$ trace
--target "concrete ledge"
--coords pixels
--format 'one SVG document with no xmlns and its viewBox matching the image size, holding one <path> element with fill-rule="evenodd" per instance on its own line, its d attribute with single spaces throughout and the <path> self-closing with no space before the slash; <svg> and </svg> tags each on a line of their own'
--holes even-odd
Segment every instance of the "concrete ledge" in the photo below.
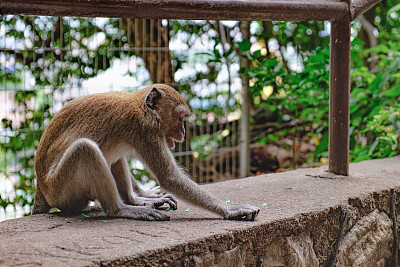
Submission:
<svg viewBox="0 0 400 267">
<path fill-rule="evenodd" d="M 232 204 L 247 203 L 263 207 L 256 222 L 243 222 L 223 220 L 213 214 L 180 202 L 177 211 L 170 211 L 171 222 L 151 222 L 116 219 L 107 220 L 91 213 L 89 219 L 83 216 L 67 217 L 57 214 L 36 215 L 0 222 L 0 265 L 9 266 L 17 265 L 72 266 L 94 265 L 173 266 L 177 265 L 188 266 L 326 266 L 335 263 L 339 266 L 396 266 L 398 255 L 397 229 L 400 193 L 400 156 L 388 159 L 367 161 L 350 165 L 350 177 L 335 176 L 325 172 L 326 167 L 300 170 L 204 185 L 206 189 L 223 199 L 230 199 Z M 271 203 L 265 207 L 262 203 Z"/>
</svg>

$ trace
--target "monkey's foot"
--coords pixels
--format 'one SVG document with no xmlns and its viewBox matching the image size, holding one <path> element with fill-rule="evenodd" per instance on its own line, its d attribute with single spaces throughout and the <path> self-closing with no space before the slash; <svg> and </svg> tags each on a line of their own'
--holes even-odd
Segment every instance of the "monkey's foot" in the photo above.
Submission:
<svg viewBox="0 0 400 267">
<path fill-rule="evenodd" d="M 168 194 L 164 194 L 160 197 L 155 198 L 141 197 L 136 197 L 135 200 L 135 205 L 151 207 L 151 208 L 160 209 L 165 204 L 169 205 L 169 209 L 176 210 L 177 208 L 177 202 L 173 197 L 172 195 Z"/>
<path fill-rule="evenodd" d="M 141 196 L 143 197 L 152 198 L 156 198 L 161 197 L 166 193 L 162 192 L 162 191 L 160 186 L 155 186 L 155 187 L 146 191 L 145 190 Z"/>
<path fill-rule="evenodd" d="M 230 205 L 226 208 L 228 208 L 227 212 L 224 216 L 225 219 L 235 220 L 239 220 L 254 221 L 260 210 L 259 208 L 246 204 L 242 205 Z"/>
<path fill-rule="evenodd" d="M 140 220 L 159 221 L 165 221 L 170 220 L 170 217 L 164 214 L 157 210 L 146 207 L 136 206 L 123 205 L 117 213 L 113 215 L 112 216 L 124 218 Z"/>
</svg>

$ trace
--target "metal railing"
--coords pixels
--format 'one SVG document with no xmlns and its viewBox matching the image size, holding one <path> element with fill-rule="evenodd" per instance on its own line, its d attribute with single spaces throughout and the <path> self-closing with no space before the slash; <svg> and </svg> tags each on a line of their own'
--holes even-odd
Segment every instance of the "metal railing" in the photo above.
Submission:
<svg viewBox="0 0 400 267">
<path fill-rule="evenodd" d="M 350 22 L 380 1 L 378 0 L 362 0 L 344 1 L 324 0 L 290 1 L 286 0 L 276 1 L 272 0 L 252 1 L 200 0 L 190 0 L 186 1 L 170 0 L 156 2 L 149 0 L 136 0 L 132 1 L 112 0 L 87 1 L 75 0 L 66 2 L 54 0 L 39 1 L 35 0 L 4 0 L 1 4 L 1 14 L 26 14 L 59 16 L 124 17 L 170 19 L 222 19 L 245 20 L 327 20 L 332 21 L 331 36 L 331 56 L 330 101 L 330 120 L 329 171 L 336 174 L 348 175 L 349 133 L 349 106 L 350 84 L 349 76 L 350 56 L 349 50 L 350 44 Z"/>
</svg>

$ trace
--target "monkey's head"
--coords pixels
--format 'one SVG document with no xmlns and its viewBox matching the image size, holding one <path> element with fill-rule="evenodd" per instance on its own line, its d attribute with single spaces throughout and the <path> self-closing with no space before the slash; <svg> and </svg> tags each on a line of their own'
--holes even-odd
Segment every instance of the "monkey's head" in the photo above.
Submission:
<svg viewBox="0 0 400 267">
<path fill-rule="evenodd" d="M 191 114 L 191 112 L 184 99 L 175 89 L 167 85 L 161 84 L 156 84 L 150 87 L 146 99 L 146 103 L 148 107 L 157 113 L 160 118 L 160 124 L 162 133 L 165 135 L 166 142 L 169 148 L 173 149 L 175 146 L 174 141 L 182 142 L 185 136 L 184 119 Z"/>
</svg>

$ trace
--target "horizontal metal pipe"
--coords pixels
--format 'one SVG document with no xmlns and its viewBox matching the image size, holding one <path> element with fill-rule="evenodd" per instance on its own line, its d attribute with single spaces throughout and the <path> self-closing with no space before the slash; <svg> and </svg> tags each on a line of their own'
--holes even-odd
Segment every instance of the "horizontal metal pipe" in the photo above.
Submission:
<svg viewBox="0 0 400 267">
<path fill-rule="evenodd" d="M 351 15 L 350 19 L 353 20 L 368 10 L 376 4 L 380 2 L 382 0 L 352 0 L 350 4 L 350 13 Z"/>
<path fill-rule="evenodd" d="M 246 1 L 240 0 L 71 0 L 67 1 L 63 0 L 1 0 L 1 14 L 8 14 L 44 15 L 51 16 L 72 16 L 95 17 L 129 17 L 142 18 L 175 19 L 207 19 L 230 20 L 294 20 L 298 21 L 315 20 L 329 20 L 333 21 L 341 18 L 349 12 L 349 8 L 346 2 L 335 0 L 253 0 Z"/>
</svg>

